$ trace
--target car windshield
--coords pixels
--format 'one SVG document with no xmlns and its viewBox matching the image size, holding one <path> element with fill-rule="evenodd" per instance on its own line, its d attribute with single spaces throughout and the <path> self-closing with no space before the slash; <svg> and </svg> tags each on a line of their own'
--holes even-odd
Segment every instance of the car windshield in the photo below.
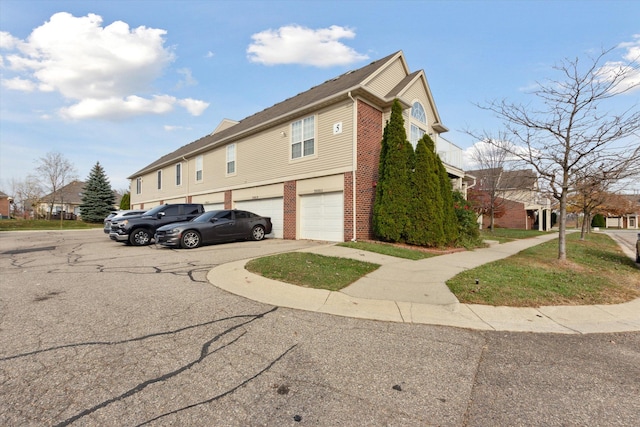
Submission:
<svg viewBox="0 0 640 427">
<path fill-rule="evenodd" d="M 210 211 L 202 214 L 192 220 L 192 222 L 209 222 L 211 218 L 212 218 L 220 211 Z"/>
<path fill-rule="evenodd" d="M 164 210 L 165 207 L 166 209 L 166 205 L 159 205 L 145 213 L 144 215 L 147 216 L 153 216 L 157 214 L 159 212 Z"/>
</svg>

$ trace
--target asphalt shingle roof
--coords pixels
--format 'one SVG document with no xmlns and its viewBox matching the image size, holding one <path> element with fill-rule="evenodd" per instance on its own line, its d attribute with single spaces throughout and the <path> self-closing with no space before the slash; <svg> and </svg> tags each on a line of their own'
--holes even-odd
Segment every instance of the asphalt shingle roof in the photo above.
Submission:
<svg viewBox="0 0 640 427">
<path fill-rule="evenodd" d="M 401 51 L 398 51 L 354 71 L 350 71 L 272 106 L 264 110 L 242 119 L 235 125 L 215 133 L 208 135 L 181 147 L 174 151 L 158 159 L 129 177 L 131 179 L 188 155 L 192 154 L 236 135 L 240 135 L 260 126 L 274 121 L 293 112 L 318 103 L 359 87 L 366 80 Z M 416 73 L 414 73 L 403 80 L 404 83 L 409 77 L 414 78 Z M 395 90 L 401 90 L 400 84 Z M 393 89 L 390 94 L 394 93 Z"/>
</svg>

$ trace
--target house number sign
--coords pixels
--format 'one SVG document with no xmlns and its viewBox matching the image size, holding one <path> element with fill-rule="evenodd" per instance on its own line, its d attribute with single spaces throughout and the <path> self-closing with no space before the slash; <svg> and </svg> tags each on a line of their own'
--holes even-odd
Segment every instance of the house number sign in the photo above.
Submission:
<svg viewBox="0 0 640 427">
<path fill-rule="evenodd" d="M 342 133 L 342 122 L 338 122 L 333 125 L 333 133 L 334 135 Z"/>
</svg>

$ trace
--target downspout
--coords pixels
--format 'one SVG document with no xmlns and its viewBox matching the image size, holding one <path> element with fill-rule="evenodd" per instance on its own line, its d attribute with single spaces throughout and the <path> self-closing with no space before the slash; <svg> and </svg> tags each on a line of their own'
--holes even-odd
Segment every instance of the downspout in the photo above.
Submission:
<svg viewBox="0 0 640 427">
<path fill-rule="evenodd" d="M 356 213 L 357 205 L 357 181 L 356 177 L 357 167 L 357 108 L 356 100 L 352 96 L 349 90 L 348 97 L 353 101 L 352 114 L 353 119 L 352 141 L 353 147 L 352 160 L 353 164 L 352 171 L 352 231 L 353 235 L 351 241 L 357 241 L 357 225 L 356 221 L 357 217 Z"/>
<path fill-rule="evenodd" d="M 187 175 L 186 182 L 186 190 L 185 203 L 190 203 L 189 196 L 189 163 L 187 159 L 183 156 L 182 155 L 182 160 L 184 160 L 186 164 L 187 168 L 187 170 L 186 177 Z"/>
</svg>

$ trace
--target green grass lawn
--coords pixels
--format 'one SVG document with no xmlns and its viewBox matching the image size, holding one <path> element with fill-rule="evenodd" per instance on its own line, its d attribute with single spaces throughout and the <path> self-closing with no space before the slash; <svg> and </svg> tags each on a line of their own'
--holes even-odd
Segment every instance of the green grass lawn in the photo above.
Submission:
<svg viewBox="0 0 640 427">
<path fill-rule="evenodd" d="M 528 249 L 506 259 L 487 264 L 464 272 L 449 280 L 447 284 L 460 302 L 504 306 L 577 305 L 596 304 L 613 304 L 628 301 L 640 296 L 640 272 L 630 258 L 626 256 L 608 235 L 596 233 L 589 234 L 584 242 L 579 240 L 579 233 L 569 233 L 567 237 L 567 262 L 561 264 L 557 259 L 557 239 Z"/>
<path fill-rule="evenodd" d="M 252 260 L 246 264 L 245 268 L 250 271 L 272 279 L 307 287 L 337 291 L 347 286 L 363 276 L 377 269 L 380 265 L 344 258 L 330 257 L 316 254 L 299 252 L 283 253 Z"/>
<path fill-rule="evenodd" d="M 62 221 L 58 220 L 35 220 L 13 219 L 2 219 L 0 222 L 0 231 L 32 230 L 48 230 L 71 229 L 80 229 L 103 228 L 103 223 L 86 223 L 80 220 L 66 220 Z"/>
<path fill-rule="evenodd" d="M 560 263 L 557 259 L 557 239 L 541 244 L 505 259 L 478 267 L 460 274 L 446 283 L 461 302 L 501 306 L 518 306 L 609 304 L 620 303 L 640 297 L 640 272 L 630 258 L 624 255 L 616 243 L 605 234 L 593 233 L 584 241 L 579 241 L 579 233 L 569 233 L 567 237 L 568 262 Z M 343 258 L 328 257 L 304 252 L 295 252 L 256 259 L 246 264 L 249 271 L 277 280 L 302 286 L 336 291 L 346 286 L 379 267 L 374 264 Z M 342 245 L 415 260 L 434 255 L 422 251 L 371 242 L 349 242 Z M 544 233 L 536 232 L 514 233 L 506 232 L 508 241 L 514 240 L 516 235 L 531 237 Z"/>
<path fill-rule="evenodd" d="M 496 228 L 492 231 L 486 230 L 480 230 L 481 240 L 492 240 L 500 242 L 498 243 L 503 243 L 521 239 L 534 237 L 545 234 L 548 234 L 548 232 L 533 230 L 510 229 L 500 228 Z"/>
<path fill-rule="evenodd" d="M 412 249 L 405 247 L 399 247 L 395 245 L 379 242 L 364 242 L 358 241 L 354 242 L 344 242 L 337 245 L 381 254 L 401 258 L 416 260 L 436 256 L 439 254 L 426 252 L 418 248 Z"/>
</svg>

